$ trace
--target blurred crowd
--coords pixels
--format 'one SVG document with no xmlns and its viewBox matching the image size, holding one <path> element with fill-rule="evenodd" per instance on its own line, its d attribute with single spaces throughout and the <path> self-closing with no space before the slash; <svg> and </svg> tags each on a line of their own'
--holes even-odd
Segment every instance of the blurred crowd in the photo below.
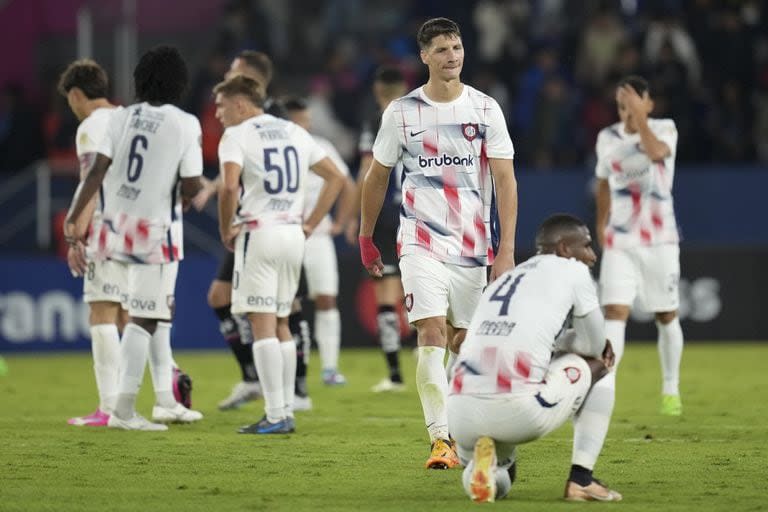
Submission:
<svg viewBox="0 0 768 512">
<path fill-rule="evenodd" d="M 425 18 L 441 14 L 460 23 L 466 50 L 463 80 L 496 98 L 506 114 L 516 149 L 516 164 L 519 169 L 579 168 L 593 158 L 595 137 L 601 128 L 617 120 L 614 97 L 616 80 L 627 74 L 641 74 L 649 79 L 656 105 L 654 116 L 674 118 L 680 132 L 679 163 L 768 163 L 768 25 L 764 0 L 488 0 L 451 2 L 430 0 L 321 0 L 313 1 L 225 0 L 205 51 L 189 59 L 194 79 L 185 107 L 199 116 L 213 143 L 205 149 L 206 164 L 215 167 L 218 124 L 213 115 L 209 90 L 223 75 L 233 55 L 246 48 L 264 51 L 274 58 L 276 74 L 270 93 L 274 95 L 299 94 L 308 97 L 316 132 L 332 140 L 347 160 L 354 163 L 360 123 L 376 108 L 369 90 L 374 70 L 382 64 L 397 65 L 415 87 L 426 78 L 414 37 L 417 28 Z M 76 123 L 57 99 L 43 108 L 27 104 L 20 90 L 7 88 L 0 97 L 0 170 L 18 169 L 25 159 L 32 161 L 43 154 L 56 159 L 71 150 Z"/>
</svg>

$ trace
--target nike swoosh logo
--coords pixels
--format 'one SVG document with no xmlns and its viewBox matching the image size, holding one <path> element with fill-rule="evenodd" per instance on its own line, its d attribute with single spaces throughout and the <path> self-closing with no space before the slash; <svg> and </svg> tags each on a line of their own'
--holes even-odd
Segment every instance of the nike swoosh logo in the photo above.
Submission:
<svg viewBox="0 0 768 512">
<path fill-rule="evenodd" d="M 547 402 L 541 395 L 540 392 L 535 395 L 535 398 L 543 408 L 551 408 L 556 406 L 559 402 L 551 403 Z"/>
<path fill-rule="evenodd" d="M 410 136 L 413 137 L 417 136 L 418 135 L 427 131 L 426 128 L 425 130 L 417 131 L 419 132 L 410 131 Z"/>
</svg>

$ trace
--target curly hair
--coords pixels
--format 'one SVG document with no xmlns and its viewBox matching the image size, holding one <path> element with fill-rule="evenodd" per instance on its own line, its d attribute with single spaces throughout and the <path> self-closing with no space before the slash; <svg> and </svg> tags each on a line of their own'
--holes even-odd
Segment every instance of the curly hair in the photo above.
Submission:
<svg viewBox="0 0 768 512">
<path fill-rule="evenodd" d="M 179 102 L 188 85 L 188 71 L 185 63 L 177 48 L 166 46 L 158 46 L 143 54 L 133 73 L 137 100 L 153 103 L 168 104 L 175 104 Z"/>
</svg>

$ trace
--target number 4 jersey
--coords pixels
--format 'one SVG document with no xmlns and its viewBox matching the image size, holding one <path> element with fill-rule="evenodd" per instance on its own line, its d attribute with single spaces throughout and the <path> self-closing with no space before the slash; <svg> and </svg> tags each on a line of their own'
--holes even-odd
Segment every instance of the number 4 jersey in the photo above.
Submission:
<svg viewBox="0 0 768 512">
<path fill-rule="evenodd" d="M 327 156 L 325 152 L 306 130 L 291 122 L 263 113 L 226 129 L 219 144 L 219 159 L 222 165 L 229 162 L 242 167 L 240 200 L 234 223 L 243 225 L 249 230 L 278 225 L 302 223 L 308 169 Z"/>
<path fill-rule="evenodd" d="M 113 160 L 100 192 L 103 209 L 103 221 L 99 232 L 93 234 L 97 238 L 98 258 L 107 258 L 130 263 L 142 263 L 157 264 L 183 259 L 183 239 L 180 202 L 180 178 L 199 177 L 202 173 L 201 130 L 198 119 L 172 105 L 153 106 L 147 103 L 133 105 L 113 114 L 97 151 Z"/>
<path fill-rule="evenodd" d="M 588 314 L 599 307 L 595 286 L 588 267 L 577 260 L 562 258 L 552 254 L 536 256 L 499 277 L 486 289 L 474 314 L 465 340 L 462 345 L 451 389 L 451 393 L 490 394 L 526 391 L 526 385 L 540 383 L 547 372 L 556 338 L 572 315 L 580 317 Z"/>
</svg>

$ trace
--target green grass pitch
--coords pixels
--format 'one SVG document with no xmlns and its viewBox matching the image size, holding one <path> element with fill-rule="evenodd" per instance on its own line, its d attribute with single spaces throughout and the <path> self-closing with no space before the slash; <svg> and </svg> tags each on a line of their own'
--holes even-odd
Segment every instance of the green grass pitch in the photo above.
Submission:
<svg viewBox="0 0 768 512">
<path fill-rule="evenodd" d="M 315 410 L 297 414 L 297 433 L 289 436 L 236 435 L 236 427 L 256 420 L 262 413 L 262 402 L 252 403 L 235 412 L 218 412 L 215 403 L 226 395 L 237 376 L 234 360 L 223 351 L 177 353 L 177 360 L 194 378 L 193 404 L 207 416 L 200 425 L 174 426 L 167 433 L 143 433 L 67 426 L 67 417 L 91 412 L 96 404 L 90 354 L 5 356 L 10 372 L 0 379 L 0 511 L 132 511 L 136 510 L 279 511 L 393 510 L 438 511 L 469 510 L 477 506 L 467 499 L 460 484 L 461 470 L 429 471 L 422 468 L 428 453 L 427 437 L 413 383 L 414 361 L 409 352 L 402 353 L 408 393 L 376 396 L 367 391 L 383 374 L 384 358 L 375 350 L 349 350 L 342 352 L 342 366 L 351 384 L 343 388 L 328 389 L 319 384 L 318 358 L 312 357 L 310 381 Z M 571 504 L 560 500 L 570 461 L 571 427 L 566 426 L 546 438 L 519 449 L 518 478 L 508 498 L 486 508 L 515 511 L 542 511 L 602 509 L 637 511 L 768 511 L 768 401 L 765 394 L 768 344 L 687 344 L 684 354 L 682 377 L 684 417 L 671 418 L 659 416 L 659 365 L 654 344 L 630 344 L 619 374 L 617 404 L 609 437 L 595 473 L 625 495 L 619 504 Z M 149 416 L 153 396 L 148 375 L 140 395 L 139 411 Z"/>
</svg>

